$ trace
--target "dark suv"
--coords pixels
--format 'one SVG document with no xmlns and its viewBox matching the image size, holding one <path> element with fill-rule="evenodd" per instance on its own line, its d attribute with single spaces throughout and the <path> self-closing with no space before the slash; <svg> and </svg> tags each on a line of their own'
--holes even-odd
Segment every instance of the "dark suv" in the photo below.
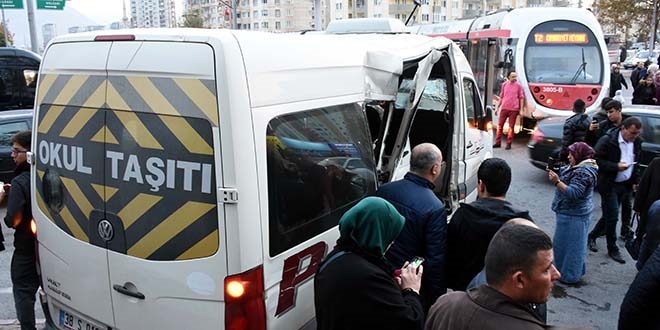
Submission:
<svg viewBox="0 0 660 330">
<path fill-rule="evenodd" d="M 0 47 L 0 111 L 15 109 L 33 109 L 36 88 L 37 76 L 41 59 L 39 55 L 29 51 L 20 49 L 4 47 Z"/>
</svg>

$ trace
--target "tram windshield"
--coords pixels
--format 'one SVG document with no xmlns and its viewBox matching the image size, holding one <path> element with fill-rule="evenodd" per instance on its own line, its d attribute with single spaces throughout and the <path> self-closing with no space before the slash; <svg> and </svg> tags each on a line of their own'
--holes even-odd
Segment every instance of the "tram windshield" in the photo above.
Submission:
<svg viewBox="0 0 660 330">
<path fill-rule="evenodd" d="M 599 41 L 591 30 L 582 24 L 571 21 L 550 21 L 538 25 L 532 30 L 528 37 L 524 53 L 524 66 L 527 79 L 531 83 L 562 84 L 601 84 L 603 80 L 603 65 L 604 57 L 599 46 Z"/>
</svg>

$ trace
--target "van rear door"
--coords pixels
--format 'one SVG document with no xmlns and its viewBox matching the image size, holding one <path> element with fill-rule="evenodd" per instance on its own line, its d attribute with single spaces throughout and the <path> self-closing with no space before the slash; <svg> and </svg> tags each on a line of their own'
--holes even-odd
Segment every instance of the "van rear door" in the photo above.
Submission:
<svg viewBox="0 0 660 330">
<path fill-rule="evenodd" d="M 42 63 L 36 107 L 36 138 L 31 149 L 36 153 L 36 183 L 34 193 L 33 213 L 38 225 L 38 235 L 41 272 L 44 290 L 49 298 L 51 316 L 58 325 L 72 328 L 84 319 L 93 320 L 104 325 L 114 327 L 106 249 L 92 244 L 99 231 L 89 223 L 91 214 L 103 212 L 106 195 L 104 189 L 104 130 L 106 82 L 105 65 L 111 44 L 72 43 L 68 44 L 54 44 L 49 47 Z M 95 54 L 86 57 L 82 54 Z"/>
<path fill-rule="evenodd" d="M 108 248 L 108 263 L 116 328 L 123 329 L 207 329 L 223 327 L 224 322 L 224 278 L 227 274 L 225 240 L 220 238 L 224 230 L 223 208 L 218 206 L 216 194 L 221 176 L 219 147 L 218 114 L 216 91 L 214 50 L 208 44 L 173 42 L 115 42 L 112 47 L 108 61 L 108 83 L 106 125 L 106 194 L 111 195 L 106 204 L 106 218 L 123 238 Z"/>
</svg>

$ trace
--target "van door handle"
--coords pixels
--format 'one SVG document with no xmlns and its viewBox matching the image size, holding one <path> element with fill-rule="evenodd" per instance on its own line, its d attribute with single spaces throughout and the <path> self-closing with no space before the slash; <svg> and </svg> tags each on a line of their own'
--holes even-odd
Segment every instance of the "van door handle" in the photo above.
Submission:
<svg viewBox="0 0 660 330">
<path fill-rule="evenodd" d="M 472 147 L 473 147 L 473 145 L 472 141 L 468 141 L 468 145 L 465 147 L 468 149 Z"/>
<path fill-rule="evenodd" d="M 143 294 L 139 292 L 134 292 L 130 290 L 123 286 L 114 283 L 113 288 L 114 290 L 125 295 L 126 295 L 139 299 L 144 300 L 145 298 L 144 294 Z"/>
</svg>

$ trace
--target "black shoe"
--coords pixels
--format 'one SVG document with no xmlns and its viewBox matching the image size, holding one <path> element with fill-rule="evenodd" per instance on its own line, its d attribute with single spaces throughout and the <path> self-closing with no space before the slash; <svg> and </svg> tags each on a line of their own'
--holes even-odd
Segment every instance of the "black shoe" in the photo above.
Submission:
<svg viewBox="0 0 660 330">
<path fill-rule="evenodd" d="M 501 148 L 501 144 L 497 143 L 495 144 L 493 144 L 493 148 Z"/>
<path fill-rule="evenodd" d="M 588 249 L 593 252 L 598 252 L 598 250 L 595 238 L 588 238 Z"/>
<path fill-rule="evenodd" d="M 608 253 L 609 257 L 621 264 L 625 264 L 626 262 L 623 258 L 620 252 L 621 251 L 612 251 Z"/>
<path fill-rule="evenodd" d="M 505 150 L 510 150 L 511 148 L 511 144 L 507 144 L 505 148 Z"/>
</svg>

